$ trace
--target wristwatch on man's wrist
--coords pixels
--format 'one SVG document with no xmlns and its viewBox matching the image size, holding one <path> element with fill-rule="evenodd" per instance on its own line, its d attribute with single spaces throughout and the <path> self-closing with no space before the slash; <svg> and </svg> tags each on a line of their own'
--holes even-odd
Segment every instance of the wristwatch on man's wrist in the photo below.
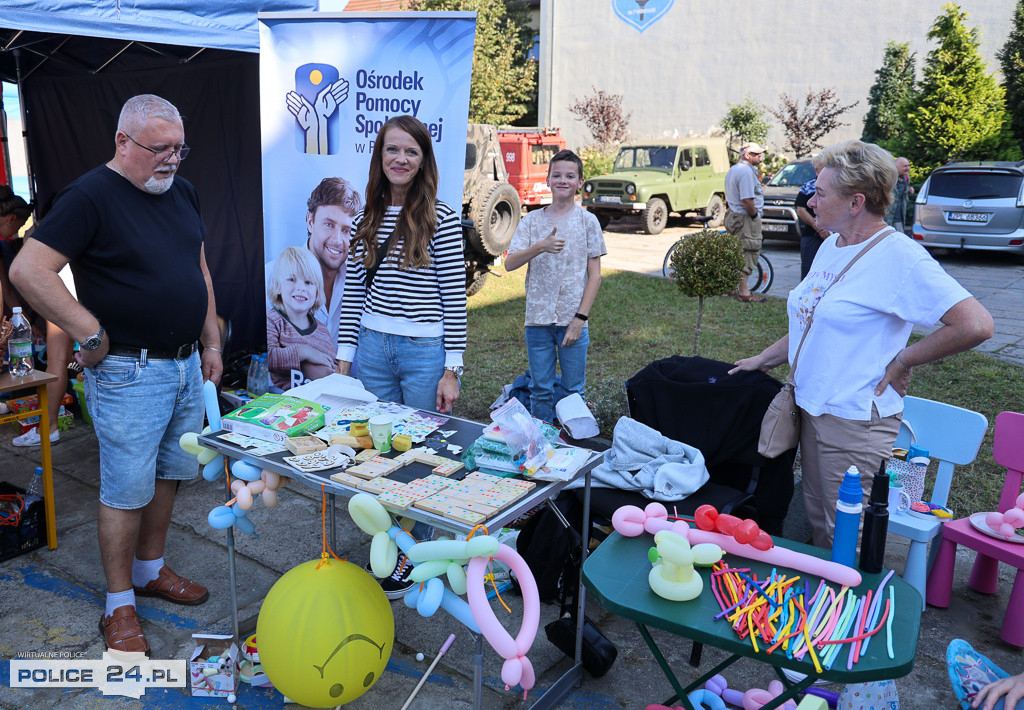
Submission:
<svg viewBox="0 0 1024 710">
<path fill-rule="evenodd" d="M 465 368 L 461 365 L 446 365 L 445 370 L 453 373 L 456 377 L 460 377 L 464 374 Z"/>
<path fill-rule="evenodd" d="M 102 343 L 103 337 L 105 333 L 104 329 L 101 324 L 97 333 L 88 338 L 79 345 L 81 349 L 90 351 L 98 349 Z"/>
</svg>

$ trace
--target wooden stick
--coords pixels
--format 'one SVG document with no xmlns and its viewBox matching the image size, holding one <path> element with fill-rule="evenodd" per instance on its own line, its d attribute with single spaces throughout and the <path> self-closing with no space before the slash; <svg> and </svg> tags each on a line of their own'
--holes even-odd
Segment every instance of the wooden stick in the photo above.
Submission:
<svg viewBox="0 0 1024 710">
<path fill-rule="evenodd" d="M 451 634 L 440 649 L 437 655 L 428 668 L 408 698 L 403 705 L 400 710 L 406 710 L 412 702 L 420 689 L 426 681 L 429 675 L 435 667 L 441 658 L 446 652 L 455 639 L 455 634 Z"/>
</svg>

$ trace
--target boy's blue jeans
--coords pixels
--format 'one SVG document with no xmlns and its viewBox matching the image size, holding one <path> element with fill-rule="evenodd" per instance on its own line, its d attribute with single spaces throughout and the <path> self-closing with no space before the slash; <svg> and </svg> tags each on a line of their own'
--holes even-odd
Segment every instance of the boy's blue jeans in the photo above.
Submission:
<svg viewBox="0 0 1024 710">
<path fill-rule="evenodd" d="M 561 385 L 571 393 L 578 393 L 582 396 L 586 381 L 586 362 L 589 343 L 589 329 L 584 327 L 578 340 L 573 345 L 565 347 L 561 345 L 568 326 L 549 325 L 545 326 L 527 326 L 525 338 L 532 381 L 530 393 L 532 416 L 547 422 L 553 422 L 555 414 L 553 396 L 556 358 L 561 371 Z"/>
</svg>

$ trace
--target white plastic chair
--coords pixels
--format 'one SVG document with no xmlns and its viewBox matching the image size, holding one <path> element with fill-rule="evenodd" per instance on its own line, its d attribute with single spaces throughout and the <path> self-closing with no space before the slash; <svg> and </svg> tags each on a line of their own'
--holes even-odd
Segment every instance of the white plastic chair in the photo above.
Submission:
<svg viewBox="0 0 1024 710">
<path fill-rule="evenodd" d="M 916 443 L 928 451 L 931 459 L 938 460 L 938 469 L 930 503 L 946 506 L 955 465 L 967 465 L 974 461 L 988 427 L 987 419 L 980 413 L 936 401 L 907 396 L 904 400 L 904 420 L 910 423 L 916 436 Z M 931 560 L 928 554 L 928 543 L 941 534 L 942 520 L 932 517 L 925 519 L 890 509 L 888 532 L 909 538 L 910 545 L 903 575 L 904 580 L 920 592 L 924 606 L 927 575 Z M 906 449 L 910 443 L 910 432 L 902 425 L 895 446 Z M 939 546 L 933 544 L 932 559 Z"/>
</svg>

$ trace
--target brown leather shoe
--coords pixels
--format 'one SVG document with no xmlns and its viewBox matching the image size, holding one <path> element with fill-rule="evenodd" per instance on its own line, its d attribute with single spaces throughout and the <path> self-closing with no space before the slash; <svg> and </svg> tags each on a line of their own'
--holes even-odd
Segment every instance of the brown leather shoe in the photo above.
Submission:
<svg viewBox="0 0 1024 710">
<path fill-rule="evenodd" d="M 143 632 L 135 607 L 131 605 L 125 605 L 115 609 L 110 616 L 101 616 L 99 628 L 108 649 L 125 652 L 145 653 L 148 657 L 150 649 Z"/>
<path fill-rule="evenodd" d="M 185 605 L 200 605 L 208 599 L 209 594 L 206 588 L 192 580 L 181 577 L 171 570 L 168 566 L 164 565 L 159 571 L 157 578 L 147 583 L 145 587 L 134 587 L 135 596 L 158 597 L 174 603 Z"/>
</svg>

